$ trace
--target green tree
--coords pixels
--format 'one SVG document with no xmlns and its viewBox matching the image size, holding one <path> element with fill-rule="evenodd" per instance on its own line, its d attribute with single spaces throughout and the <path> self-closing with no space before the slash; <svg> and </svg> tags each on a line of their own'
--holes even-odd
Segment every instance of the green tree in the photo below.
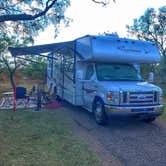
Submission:
<svg viewBox="0 0 166 166">
<path fill-rule="evenodd" d="M 137 19 L 134 19 L 134 22 L 132 26 L 127 25 L 128 32 L 133 36 L 137 37 L 139 39 L 143 40 L 152 41 L 156 43 L 159 48 L 162 55 L 165 56 L 166 56 L 166 6 L 164 6 L 160 8 L 156 12 L 154 8 L 149 8 L 143 13 L 145 14 L 141 16 Z"/>
<path fill-rule="evenodd" d="M 31 56 L 31 59 L 34 59 L 32 60 L 30 60 L 28 64 L 26 64 L 28 65 L 24 67 L 23 73 L 30 78 L 36 79 L 45 80 L 47 72 L 47 59 L 39 56 Z"/>
<path fill-rule="evenodd" d="M 156 43 L 162 56 L 162 60 L 160 64 L 160 65 L 155 66 L 157 69 L 158 73 L 163 81 L 166 81 L 166 74 L 165 76 L 166 70 L 166 6 L 162 6 L 164 7 L 160 7 L 157 11 L 153 8 L 149 8 L 145 11 L 143 15 L 138 18 L 134 19 L 133 25 L 129 26 L 130 25 L 127 25 L 128 33 L 132 36 L 136 37 L 141 40 L 151 41 Z M 144 66 L 144 68 L 151 69 L 147 66 Z M 151 68 L 155 67 L 152 64 Z"/>
<path fill-rule="evenodd" d="M 55 26 L 55 36 L 58 32 L 58 26 L 62 21 L 67 26 L 70 20 L 63 15 L 66 9 L 70 4 L 69 0 L 27 0 L 0 0 L 0 70 L 6 70 L 9 74 L 12 87 L 15 87 L 14 77 L 16 70 L 27 63 L 23 60 L 19 59 L 10 57 L 7 48 L 10 46 L 25 46 L 28 44 L 33 44 L 34 38 L 37 35 L 51 24 Z"/>
</svg>

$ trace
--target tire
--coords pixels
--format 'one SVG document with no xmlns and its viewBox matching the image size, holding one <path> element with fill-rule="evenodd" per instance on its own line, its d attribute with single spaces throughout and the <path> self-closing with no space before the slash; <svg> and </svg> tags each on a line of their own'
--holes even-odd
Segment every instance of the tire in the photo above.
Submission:
<svg viewBox="0 0 166 166">
<path fill-rule="evenodd" d="M 151 123 L 151 122 L 155 121 L 156 118 L 155 117 L 151 118 L 146 118 L 142 120 L 147 123 Z"/>
<path fill-rule="evenodd" d="M 108 118 L 105 112 L 104 107 L 104 102 L 100 99 L 96 99 L 98 100 L 94 101 L 93 108 L 93 112 L 96 123 L 100 125 L 106 125 L 108 121 Z"/>
</svg>

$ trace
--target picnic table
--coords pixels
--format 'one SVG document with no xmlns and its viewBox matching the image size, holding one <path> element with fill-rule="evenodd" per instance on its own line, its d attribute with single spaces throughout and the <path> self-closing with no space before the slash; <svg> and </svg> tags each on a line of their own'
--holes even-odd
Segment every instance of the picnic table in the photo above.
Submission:
<svg viewBox="0 0 166 166">
<path fill-rule="evenodd" d="M 12 97 L 10 96 L 14 94 L 11 90 L 10 92 L 6 92 L 2 93 L 3 95 L 7 97 Z"/>
<path fill-rule="evenodd" d="M 3 92 L 2 95 L 4 96 L 1 101 L 0 103 L 0 107 L 9 108 L 13 105 L 13 94 L 15 94 L 11 91 L 7 92 Z"/>
</svg>

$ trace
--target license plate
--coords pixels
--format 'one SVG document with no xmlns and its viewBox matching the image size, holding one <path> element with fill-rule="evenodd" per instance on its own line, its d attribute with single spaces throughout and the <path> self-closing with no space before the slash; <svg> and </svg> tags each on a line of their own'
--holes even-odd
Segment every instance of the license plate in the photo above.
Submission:
<svg viewBox="0 0 166 166">
<path fill-rule="evenodd" d="M 131 112 L 150 112 L 154 110 L 153 108 L 143 108 L 145 109 L 139 108 L 141 109 L 132 109 Z"/>
</svg>

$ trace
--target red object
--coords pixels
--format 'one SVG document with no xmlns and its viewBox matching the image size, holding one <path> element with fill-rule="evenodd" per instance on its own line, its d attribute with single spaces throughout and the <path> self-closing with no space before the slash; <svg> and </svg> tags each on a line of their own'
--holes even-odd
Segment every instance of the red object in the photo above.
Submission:
<svg viewBox="0 0 166 166">
<path fill-rule="evenodd" d="M 15 75 L 15 85 L 17 86 L 19 82 L 18 72 L 16 72 Z"/>
<path fill-rule="evenodd" d="M 57 102 L 54 102 L 46 104 L 45 105 L 44 107 L 47 109 L 52 109 L 57 108 L 61 106 L 61 103 L 60 103 L 56 101 Z"/>
<path fill-rule="evenodd" d="M 112 100 L 112 95 L 108 95 L 107 98 L 107 99 Z"/>
</svg>

